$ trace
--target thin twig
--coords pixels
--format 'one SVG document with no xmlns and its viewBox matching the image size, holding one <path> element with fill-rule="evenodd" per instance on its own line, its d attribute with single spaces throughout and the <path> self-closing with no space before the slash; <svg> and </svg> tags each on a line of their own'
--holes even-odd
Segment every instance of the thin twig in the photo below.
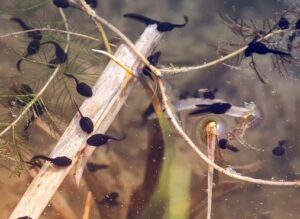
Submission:
<svg viewBox="0 0 300 219">
<path fill-rule="evenodd" d="M 90 190 L 87 194 L 87 196 L 86 200 L 83 214 L 82 219 L 89 219 L 90 215 L 90 213 L 92 205 L 92 193 Z"/>
<path fill-rule="evenodd" d="M 196 66 L 191 66 L 177 67 L 173 67 L 161 68 L 159 69 L 161 73 L 175 74 L 188 72 L 196 70 L 204 69 L 221 63 L 232 58 L 237 55 L 243 52 L 248 46 L 248 45 L 245 46 L 227 55 L 220 58 L 204 64 Z M 256 41 L 261 41 L 261 40 L 270 38 L 271 37 L 276 34 L 282 33 L 284 31 L 280 30 L 278 30 L 269 34 L 258 40 Z"/>
<path fill-rule="evenodd" d="M 191 149 L 206 163 L 211 166 L 218 171 L 232 178 L 243 181 L 259 184 L 265 185 L 280 186 L 296 186 L 300 185 L 300 181 L 276 181 L 259 179 L 246 176 L 238 175 L 227 170 L 218 165 L 210 160 L 193 142 L 187 135 L 182 128 L 178 122 L 173 114 L 166 94 L 166 90 L 164 85 L 161 79 L 159 78 L 157 79 L 162 98 L 163 103 L 166 111 L 172 123 L 176 130 L 182 137 L 186 142 Z"/>
<path fill-rule="evenodd" d="M 83 34 L 75 32 L 74 32 L 67 30 L 63 30 L 48 28 L 34 28 L 34 29 L 19 31 L 7 34 L 1 35 L 0 38 L 11 37 L 24 34 L 31 32 L 38 31 L 46 31 L 62 33 L 76 36 L 90 40 L 97 41 L 101 42 L 101 40 L 97 38 Z"/>
<path fill-rule="evenodd" d="M 217 137 L 216 133 L 217 135 L 216 129 L 217 131 L 217 125 L 215 121 L 208 123 L 205 129 L 206 134 L 207 150 L 208 157 L 213 163 L 215 159 L 215 150 Z M 213 184 L 214 186 L 213 177 L 214 173 L 214 169 L 213 167 L 209 165 L 208 168 L 208 174 L 207 179 L 208 177 L 207 196 L 207 219 L 210 219 L 211 217 L 212 205 Z"/>
</svg>

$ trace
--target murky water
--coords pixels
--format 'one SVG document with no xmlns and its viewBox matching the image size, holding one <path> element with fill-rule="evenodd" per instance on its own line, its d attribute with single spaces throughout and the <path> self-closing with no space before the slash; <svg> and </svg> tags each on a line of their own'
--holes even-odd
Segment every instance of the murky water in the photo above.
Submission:
<svg viewBox="0 0 300 219">
<path fill-rule="evenodd" d="M 260 162 L 259 169 L 248 174 L 256 178 L 293 180 L 300 178 L 300 164 L 298 160 L 300 153 L 298 146 L 300 144 L 298 119 L 300 103 L 300 90 L 297 79 L 297 67 L 293 68 L 293 79 L 283 77 L 272 69 L 269 56 L 254 56 L 260 64 L 260 70 L 270 83 L 263 85 L 248 64 L 247 59 L 242 61 L 239 69 L 231 69 L 224 65 L 220 65 L 207 69 L 165 77 L 169 85 L 169 92 L 176 98 L 183 92 L 192 92 L 199 88 L 218 88 L 217 97 L 238 106 L 243 106 L 245 102 L 254 102 L 262 114 L 262 120 L 255 126 L 246 131 L 245 142 L 262 150 L 252 150 L 237 144 L 240 152 L 235 154 L 227 150 L 222 153 L 227 165 L 240 166 Z M 259 1 L 236 0 L 222 1 L 217 0 L 209 1 L 189 0 L 191 1 L 157 0 L 132 1 L 109 0 L 100 2 L 97 11 L 114 24 L 134 41 L 143 30 L 144 25 L 122 18 L 123 13 L 134 12 L 158 19 L 179 23 L 183 22 L 183 15 L 187 15 L 190 21 L 186 27 L 165 34 L 157 49 L 162 51 L 161 65 L 197 65 L 217 58 L 216 44 L 226 41 L 231 41 L 244 45 L 242 38 L 235 35 L 223 24 L 217 12 L 234 16 L 242 16 L 246 19 L 254 19 L 258 26 L 264 18 L 273 16 L 285 9 L 284 2 L 275 0 Z M 100 198 L 108 191 L 119 191 L 124 206 L 115 211 L 101 207 L 102 218 L 125 218 L 130 194 L 142 181 L 147 157 L 147 128 L 143 126 L 141 116 L 149 103 L 141 86 L 137 86 L 108 133 L 121 136 L 125 132 L 128 138 L 120 143 L 111 143 L 111 151 L 107 154 L 103 148 L 95 153 L 93 160 L 111 164 L 111 170 L 104 172 L 98 172 L 95 176 L 87 173 L 84 182 L 77 191 L 69 178 L 60 189 L 76 215 L 81 218 L 87 188 L 94 188 L 96 198 Z M 260 186 L 243 183 L 234 185 L 232 189 L 213 200 L 212 218 L 292 218 L 300 218 L 299 199 L 299 189 L 295 188 Z M 14 65 L 20 57 L 8 49 L 12 48 L 22 54 L 28 41 L 26 37 L 1 39 L 1 91 L 7 91 L 14 81 L 30 83 L 35 91 L 39 89 L 50 73 L 45 66 L 32 65 L 24 62 L 24 73 L 17 72 Z M 0 34 L 12 32 L 20 29 L 8 21 L 8 16 L 20 16 L 29 21 L 31 26 L 46 26 L 63 28 L 58 12 L 50 5 L 33 13 L 24 14 L 20 11 L 10 12 L 21 2 L 16 0 L 9 3 L 0 2 L 1 20 Z M 100 74 L 106 61 L 88 51 L 101 45 L 75 38 L 71 50 L 73 58 L 78 57 L 80 64 L 71 65 L 71 71 L 82 71 L 93 64 L 88 76 L 83 73 L 79 75 L 82 80 L 92 84 Z M 9 172 L 0 169 L 0 176 L 2 200 L 0 204 L 0 218 L 7 218 L 30 182 L 30 176 L 23 171 L 20 178 L 14 176 L 8 179 Z M 206 166 L 178 137 L 177 141 L 181 152 L 181 162 L 189 162 L 192 171 L 191 199 L 203 200 L 207 197 L 199 197 L 200 191 L 205 191 L 205 186 L 200 187 L 200 183 L 205 179 Z M 59 92 L 47 92 L 44 98 L 55 118 L 62 121 L 59 126 L 65 127 L 74 114 L 74 107 L 60 95 L 59 85 L 61 81 L 57 81 L 57 87 L 52 87 Z M 20 144 L 30 145 L 32 153 L 49 153 L 55 142 L 41 127 L 32 127 L 28 141 L 20 140 Z M 92 23 L 74 10 L 68 9 L 66 13 L 69 18 L 72 30 L 97 36 Z M 285 155 L 280 157 L 272 156 L 272 149 L 283 139 L 287 140 Z M 63 218 L 56 208 L 49 207 L 41 218 Z M 188 118 L 187 129 L 196 142 L 195 132 L 198 119 Z M 206 218 L 205 206 L 199 212 L 197 203 L 193 207 L 194 212 L 190 218 Z M 99 218 L 98 208 L 94 206 L 91 218 Z M 227 123 L 236 124 L 236 120 L 224 116 L 223 118 Z M 219 180 L 223 182 L 231 181 L 229 178 L 221 176 Z M 75 85 L 72 81 L 67 83 L 71 91 Z M 104 189 L 96 189 L 98 182 Z M 84 100 L 77 97 L 78 102 Z M 200 147 L 204 152 L 207 148 Z M 50 48 L 45 48 L 45 54 Z M 56 35 L 60 38 L 65 35 Z M 100 181 L 106 179 L 107 183 Z"/>
</svg>

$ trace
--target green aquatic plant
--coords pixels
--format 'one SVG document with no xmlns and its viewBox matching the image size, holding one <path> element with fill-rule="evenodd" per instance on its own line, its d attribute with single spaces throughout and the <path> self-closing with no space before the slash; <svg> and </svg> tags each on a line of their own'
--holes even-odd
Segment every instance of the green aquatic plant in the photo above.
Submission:
<svg viewBox="0 0 300 219">
<path fill-rule="evenodd" d="M 249 50 L 254 45 L 267 45 L 266 39 L 270 41 L 279 35 L 287 32 L 287 25 L 277 22 L 269 27 L 267 31 L 261 31 L 242 21 L 221 15 L 224 22 L 236 33 L 240 33 L 245 42 L 242 47 L 230 52 L 222 47 L 222 52 L 228 52 L 218 59 L 201 65 L 178 67 L 174 66 L 161 68 L 156 66 L 146 58 L 153 50 L 163 31 L 168 31 L 174 27 L 184 27 L 189 19 L 185 18 L 185 24 L 174 25 L 170 23 L 156 21 L 146 29 L 145 35 L 149 32 L 153 38 L 149 38 L 149 43 L 144 41 L 133 44 L 127 36 L 106 20 L 100 16 L 84 0 L 74 1 L 78 7 L 74 11 L 55 8 L 51 1 L 30 1 L 23 11 L 36 12 L 40 17 L 39 10 L 58 10 L 61 18 L 53 17 L 53 26 L 44 28 L 46 24 L 51 23 L 52 18 L 47 16 L 47 21 L 31 22 L 30 27 L 22 31 L 1 36 L 2 39 L 9 36 L 24 36 L 17 40 L 22 49 L 9 43 L 6 48 L 12 56 L 22 60 L 22 73 L 16 72 L 17 78 L 21 83 L 16 86 L 18 91 L 22 90 L 27 92 L 12 93 L 11 88 L 2 92 L 0 96 L 2 104 L 9 113 L 11 106 L 7 104 L 8 97 L 18 105 L 18 110 L 10 119 L 5 116 L 1 122 L 0 138 L 12 144 L 2 145 L 12 150 L 8 154 L 3 153 L 3 157 L 9 159 L 14 155 L 14 161 L 18 164 L 14 171 L 19 173 L 24 167 L 24 158 L 19 145 L 21 136 L 30 129 L 37 119 L 46 120 L 52 132 L 59 133 L 60 129 L 54 120 L 57 115 L 73 118 L 68 109 L 73 107 L 81 113 L 76 115 L 58 142 L 57 146 L 49 157 L 67 157 L 69 167 L 54 172 L 50 163 L 45 164 L 29 189 L 40 195 L 40 191 L 45 192 L 37 211 L 32 211 L 30 216 L 38 217 L 50 198 L 73 165 L 76 165 L 75 173 L 78 184 L 87 159 L 95 149 L 86 145 L 89 141 L 88 135 L 99 129 L 105 134 L 113 119 L 108 119 L 108 108 L 113 112 L 111 117 L 115 117 L 136 81 L 140 81 L 148 94 L 159 125 L 159 131 L 162 138 L 163 158 L 156 167 L 157 175 L 151 186 L 145 184 L 152 172 L 146 173 L 142 188 L 151 188 L 151 192 L 140 191 L 140 196 L 145 198 L 141 214 L 145 218 L 189 218 L 189 209 L 192 204 L 189 199 L 189 185 L 191 181 L 190 168 L 186 172 L 178 157 L 178 150 L 172 135 L 178 134 L 184 139 L 186 144 L 208 165 L 208 185 L 209 191 L 208 201 L 207 218 L 211 217 L 213 194 L 214 172 L 222 173 L 234 179 L 264 185 L 289 186 L 299 185 L 299 181 L 281 181 L 257 179 L 243 175 L 214 161 L 214 152 L 207 155 L 201 151 L 184 130 L 173 106 L 167 93 L 164 79 L 164 75 L 188 72 L 193 70 L 202 69 L 221 64 L 233 67 L 232 63 L 224 62 L 238 55 L 247 57 L 255 53 L 261 54 L 276 53 L 275 60 L 272 65 L 278 68 L 282 67 L 285 60 L 283 56 L 289 53 L 280 52 L 276 48 L 266 47 L 268 51 Z M 74 103 L 84 100 L 74 90 L 82 80 L 90 87 L 99 76 L 98 71 L 94 69 L 94 60 L 102 58 L 90 52 L 94 46 L 99 53 L 111 58 L 116 65 L 111 62 L 107 68 L 113 66 L 110 77 L 105 78 L 94 86 L 97 88 L 110 78 L 118 88 L 111 86 L 101 94 L 96 90 L 84 97 L 91 98 L 95 95 L 103 98 L 102 111 L 95 111 L 88 98 L 82 106 L 82 113 L 92 116 L 95 127 L 86 133 L 82 133 L 76 122 L 83 115 L 78 107 L 74 107 Z M 132 55 L 128 61 L 118 53 L 114 54 L 104 28 L 108 28 L 126 44 Z M 232 104 L 221 102 L 213 102 L 193 105 L 193 107 L 207 107 L 198 111 L 193 114 L 205 113 L 226 114 L 232 109 Z M 88 30 L 78 30 L 75 24 L 71 25 L 73 17 L 72 13 L 81 13 L 84 12 L 91 21 Z M 28 47 L 29 39 L 35 31 L 41 31 L 42 35 L 39 39 L 41 48 L 35 50 L 31 57 L 23 54 Z M 28 201 L 21 201 L 11 216 L 19 216 L 20 212 L 25 211 L 22 207 Z M 149 81 L 139 72 L 146 67 L 153 77 L 153 81 Z M 235 132 L 229 133 L 242 144 L 246 143 L 242 137 L 248 125 L 240 135 Z M 257 65 L 252 58 L 251 64 L 259 77 Z M 23 15 L 15 10 L 7 11 L 15 16 Z M 299 9 L 298 7 L 288 13 L 298 15 Z M 97 49 L 102 41 L 106 51 Z M 66 78 L 66 74 L 75 79 L 76 84 Z M 54 184 L 52 188 L 46 187 L 48 181 Z M 217 143 L 214 136 L 213 144 L 208 142 L 208 147 Z M 245 118 L 253 113 L 246 110 Z M 108 89 L 115 89 L 112 96 Z M 226 105 L 225 109 L 220 109 L 220 105 Z M 116 191 L 105 194 L 119 194 Z M 28 196 L 24 195 L 23 200 L 27 200 Z M 133 212 L 138 207 L 132 206 Z M 167 26 L 160 27 L 161 23 Z M 73 138 L 79 141 L 72 142 Z M 73 135 L 67 132 L 71 130 Z"/>
</svg>

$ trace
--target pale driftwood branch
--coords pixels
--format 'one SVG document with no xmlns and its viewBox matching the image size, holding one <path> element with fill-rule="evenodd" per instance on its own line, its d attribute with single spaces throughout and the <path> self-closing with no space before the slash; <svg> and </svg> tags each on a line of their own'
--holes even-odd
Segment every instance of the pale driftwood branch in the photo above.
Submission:
<svg viewBox="0 0 300 219">
<path fill-rule="evenodd" d="M 35 219 L 39 217 L 47 205 L 49 201 L 73 166 L 78 165 L 77 161 L 84 157 L 83 152 L 89 155 L 94 151 L 94 147 L 86 147 L 86 140 L 88 135 L 81 130 L 79 126 L 79 116 L 77 113 L 72 120 L 50 155 L 50 157 L 63 156 L 67 156 L 73 160 L 72 165 L 66 168 L 58 168 L 46 163 L 32 182 L 12 213 L 9 219 L 15 219 L 22 216 L 29 216 Z M 111 60 L 98 80 L 93 88 L 94 95 L 90 98 L 86 99 L 81 106 L 80 109 L 84 115 L 90 117 L 96 124 L 100 124 L 99 128 L 95 128 L 97 133 L 105 133 L 113 121 L 115 117 L 126 100 L 131 90 L 136 83 L 136 79 L 130 78 L 126 72 Z M 158 42 L 161 35 L 156 29 L 156 25 L 150 25 L 143 33 L 135 45 L 143 55 L 148 55 Z M 115 54 L 115 56 L 134 71 L 138 69 L 141 63 L 135 54 L 131 52 L 129 48 L 122 44 Z"/>
</svg>

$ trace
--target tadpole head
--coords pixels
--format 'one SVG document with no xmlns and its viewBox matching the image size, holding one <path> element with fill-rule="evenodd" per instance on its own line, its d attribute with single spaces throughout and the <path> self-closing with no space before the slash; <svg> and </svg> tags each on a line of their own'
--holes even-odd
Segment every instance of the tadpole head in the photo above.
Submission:
<svg viewBox="0 0 300 219">
<path fill-rule="evenodd" d="M 222 149 L 226 149 L 226 148 L 228 144 L 228 140 L 223 138 L 218 141 L 218 146 Z"/>
<path fill-rule="evenodd" d="M 85 0 L 87 4 L 89 4 L 91 8 L 96 8 L 98 3 L 97 0 Z"/>
<path fill-rule="evenodd" d="M 91 87 L 85 83 L 81 82 L 82 83 L 78 83 L 76 87 L 77 92 L 81 95 L 87 97 L 91 97 L 93 94 Z"/>
<path fill-rule="evenodd" d="M 253 52 L 249 47 L 245 49 L 244 54 L 245 57 L 250 57 L 252 54 Z"/>
<path fill-rule="evenodd" d="M 87 143 L 88 145 L 97 147 L 103 145 L 107 143 L 109 139 L 109 137 L 103 134 L 95 134 L 93 135 L 87 139 Z"/>
<path fill-rule="evenodd" d="M 89 117 L 81 117 L 80 121 L 79 121 L 81 129 L 85 132 L 89 134 L 93 132 L 94 128 L 94 125 L 92 121 Z"/>
<path fill-rule="evenodd" d="M 281 156 L 285 154 L 285 148 L 281 145 L 278 146 L 274 148 L 273 147 L 272 154 L 276 156 Z"/>
<path fill-rule="evenodd" d="M 26 56 L 34 55 L 35 54 L 39 51 L 40 47 L 40 41 L 38 40 L 32 40 L 28 45 L 27 49 L 27 53 Z"/>
<path fill-rule="evenodd" d="M 64 8 L 64 9 L 69 7 L 70 5 L 68 1 L 69 0 L 53 0 L 53 4 L 57 7 L 60 8 Z"/>
<path fill-rule="evenodd" d="M 280 29 L 285 30 L 283 29 L 288 29 L 289 27 L 289 20 L 288 22 L 287 18 L 283 17 L 282 16 L 278 22 L 278 24 L 277 24 Z"/>
<path fill-rule="evenodd" d="M 51 159 L 51 163 L 57 166 L 62 167 L 70 166 L 72 164 L 72 160 L 69 158 L 65 156 L 59 156 L 61 157 L 56 157 Z"/>
</svg>

